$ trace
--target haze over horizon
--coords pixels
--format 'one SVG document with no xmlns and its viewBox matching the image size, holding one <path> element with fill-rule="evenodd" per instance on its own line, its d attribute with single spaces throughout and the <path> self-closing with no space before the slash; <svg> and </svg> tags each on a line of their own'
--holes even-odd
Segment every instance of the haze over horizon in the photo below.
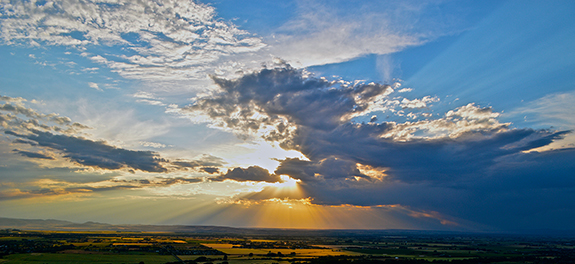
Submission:
<svg viewBox="0 0 575 264">
<path fill-rule="evenodd" d="M 212 225 L 244 227 L 339 229 L 405 229 L 458 231 L 573 230 L 575 204 L 575 1 L 303 1 L 219 0 L 195 1 L 42 0 L 20 1 L 0 0 L 0 216 L 10 218 L 47 219 L 118 224 Z"/>
</svg>

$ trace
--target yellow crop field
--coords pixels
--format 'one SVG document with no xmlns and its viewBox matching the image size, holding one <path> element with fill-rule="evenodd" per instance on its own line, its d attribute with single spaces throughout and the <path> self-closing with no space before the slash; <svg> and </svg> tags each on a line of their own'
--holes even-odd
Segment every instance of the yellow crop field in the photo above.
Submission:
<svg viewBox="0 0 575 264">
<path fill-rule="evenodd" d="M 261 249 L 239 248 L 233 248 L 233 244 L 223 244 L 202 244 L 202 245 L 216 249 L 229 255 L 247 255 L 251 253 L 255 255 L 265 255 L 271 252 L 276 254 L 279 252 L 287 257 L 293 252 L 295 252 L 295 257 L 307 257 L 330 256 L 353 255 L 361 255 L 358 253 L 340 250 L 330 249 L 329 248 L 325 249 Z"/>
<path fill-rule="evenodd" d="M 275 242 L 278 240 L 274 240 L 260 239 L 251 239 L 250 241 L 254 242 L 258 242 L 271 243 Z"/>
<path fill-rule="evenodd" d="M 139 243 L 136 242 L 132 243 L 114 243 L 111 245 L 116 246 L 152 246 L 155 244 L 151 243 Z"/>
</svg>

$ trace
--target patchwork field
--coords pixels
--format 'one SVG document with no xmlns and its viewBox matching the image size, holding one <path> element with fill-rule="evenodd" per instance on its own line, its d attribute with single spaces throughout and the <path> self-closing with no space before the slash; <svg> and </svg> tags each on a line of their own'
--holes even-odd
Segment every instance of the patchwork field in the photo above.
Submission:
<svg viewBox="0 0 575 264">
<path fill-rule="evenodd" d="M 247 237 L 223 235 L 214 236 L 206 235 L 189 235 L 177 233 L 145 233 L 133 232 L 129 233 L 91 232 L 56 232 L 9 230 L 0 230 L 0 263 L 57 264 L 79 263 L 168 264 L 182 263 L 189 264 L 249 264 L 275 264 L 379 263 L 392 260 L 396 263 L 415 261 L 419 263 L 428 263 L 443 261 L 454 264 L 467 263 L 575 263 L 575 238 L 510 237 L 478 235 L 460 236 L 439 235 L 421 236 L 355 235 L 335 236 L 331 235 L 311 237 L 293 236 L 251 236 Z"/>
<path fill-rule="evenodd" d="M 299 257 L 297 258 L 306 257 L 329 256 L 354 255 L 361 255 L 354 252 L 331 249 L 332 248 L 304 249 L 265 249 L 243 248 L 234 248 L 235 244 L 219 243 L 212 243 L 210 244 L 202 244 L 204 245 L 218 250 L 226 254 L 231 255 L 248 255 L 251 253 L 255 256 L 265 256 L 270 253 L 275 253 L 276 255 L 281 252 L 281 255 L 288 257 Z"/>
</svg>

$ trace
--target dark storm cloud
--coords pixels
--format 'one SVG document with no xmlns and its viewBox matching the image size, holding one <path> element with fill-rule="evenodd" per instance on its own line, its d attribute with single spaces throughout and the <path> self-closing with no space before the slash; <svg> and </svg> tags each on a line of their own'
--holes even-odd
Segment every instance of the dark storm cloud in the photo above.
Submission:
<svg viewBox="0 0 575 264">
<path fill-rule="evenodd" d="M 24 144 L 28 144 L 32 146 L 36 146 L 38 145 L 37 143 L 33 141 L 25 140 L 17 138 L 12 142 L 17 143 Z"/>
<path fill-rule="evenodd" d="M 276 170 L 275 173 L 279 175 L 288 175 L 295 179 L 299 179 L 305 182 L 313 181 L 334 180 L 345 180 L 346 178 L 353 177 L 369 178 L 369 177 L 361 173 L 358 169 L 355 162 L 348 159 L 344 159 L 333 157 L 329 157 L 316 162 L 301 160 L 296 158 L 283 160 L 280 165 Z"/>
<path fill-rule="evenodd" d="M 304 71 L 285 66 L 272 69 L 266 69 L 246 75 L 236 80 L 215 79 L 216 84 L 221 88 L 220 92 L 210 96 L 197 98 L 194 104 L 180 109 L 184 113 L 200 113 L 208 115 L 218 125 L 247 133 L 256 133 L 268 140 L 279 141 L 283 148 L 297 150 L 304 154 L 310 161 L 302 161 L 290 159 L 282 161 L 276 174 L 286 174 L 305 181 L 332 179 L 344 180 L 351 177 L 368 178 L 356 169 L 356 163 L 386 170 L 388 179 L 410 182 L 434 182 L 438 184 L 449 184 L 458 179 L 485 172 L 502 157 L 545 145 L 564 136 L 567 132 L 540 131 L 529 129 L 510 129 L 507 124 L 497 122 L 497 114 L 489 107 L 483 108 L 470 104 L 454 109 L 438 119 L 404 123 L 386 122 L 354 123 L 350 118 L 359 114 L 367 114 L 379 99 L 379 104 L 400 99 L 387 97 L 393 90 L 391 86 L 375 84 L 352 84 L 308 77 Z M 413 134 L 418 131 L 434 131 L 449 131 L 442 136 L 415 138 L 405 137 L 405 131 Z"/>
<path fill-rule="evenodd" d="M 222 126 L 242 131 L 246 133 L 255 132 L 266 127 L 271 127 L 272 131 L 264 135 L 265 140 L 280 141 L 287 147 L 292 148 L 290 139 L 295 136 L 290 128 L 291 124 L 316 130 L 329 131 L 336 128 L 346 116 L 364 111 L 368 106 L 368 102 L 383 94 L 392 90 L 391 86 L 376 84 L 366 84 L 348 85 L 331 82 L 326 80 L 306 77 L 302 71 L 287 66 L 276 69 L 265 69 L 259 72 L 247 75 L 235 81 L 213 78 L 222 91 L 213 97 L 200 98 L 192 105 L 183 108 L 182 112 L 195 112 L 199 111 L 220 122 Z"/>
<path fill-rule="evenodd" d="M 237 181 L 254 181 L 277 182 L 282 181 L 278 175 L 272 174 L 267 170 L 263 168 L 256 166 L 251 166 L 247 168 L 236 168 L 229 170 L 224 174 L 217 177 L 211 178 L 209 179 L 216 181 L 222 181 L 227 179 Z"/>
<path fill-rule="evenodd" d="M 202 167 L 201 170 L 207 173 L 211 174 L 218 173 L 219 171 L 219 169 L 214 167 Z"/>
<path fill-rule="evenodd" d="M 213 95 L 197 98 L 195 103 L 180 110 L 186 115 L 203 114 L 215 120 L 212 124 L 241 133 L 251 133 L 272 141 L 280 142 L 283 148 L 300 151 L 308 160 L 289 158 L 280 161 L 279 167 L 272 173 L 253 167 L 243 169 L 237 168 L 217 177 L 221 179 L 272 181 L 268 178 L 286 175 L 301 180 L 300 189 L 317 204 L 334 205 L 345 204 L 367 206 L 399 204 L 428 211 L 435 211 L 480 224 L 509 229 L 520 220 L 528 228 L 530 219 L 538 221 L 547 227 L 566 222 L 558 220 L 545 221 L 540 213 L 571 218 L 575 215 L 575 174 L 575 149 L 525 153 L 532 149 L 548 145 L 555 140 L 563 138 L 569 131 L 558 131 L 510 128 L 510 124 L 497 121 L 499 114 L 489 107 L 480 107 L 471 103 L 447 112 L 444 116 L 401 123 L 372 120 L 368 123 L 355 123 L 352 118 L 393 101 L 402 101 L 397 97 L 389 98 L 390 87 L 376 84 L 360 85 L 343 84 L 307 77 L 304 72 L 287 66 L 248 74 L 236 80 L 214 79 L 222 91 Z M 277 197 L 277 192 L 266 189 L 259 193 L 247 196 L 242 199 L 303 198 L 298 196 Z"/>
<path fill-rule="evenodd" d="M 135 151 L 118 148 L 108 145 L 103 142 L 94 141 L 86 139 L 64 135 L 58 135 L 37 130 L 32 130 L 33 134 L 20 134 L 10 131 L 5 131 L 6 134 L 14 136 L 35 142 L 40 146 L 60 151 L 64 154 L 64 156 L 72 161 L 82 165 L 114 170 L 114 169 L 129 168 L 150 172 L 164 172 L 168 171 L 160 163 L 164 161 L 156 153 L 148 151 Z"/>
<path fill-rule="evenodd" d="M 328 133 L 318 133 L 312 130 L 305 139 L 305 145 L 300 143 L 302 152 L 311 160 L 316 162 L 336 158 L 375 167 L 386 168 L 389 175 L 394 179 L 408 182 L 419 181 L 427 181 L 439 183 L 448 183 L 454 180 L 487 170 L 498 162 L 503 162 L 499 158 L 507 155 L 518 154 L 526 150 L 547 145 L 554 140 L 562 137 L 567 132 L 559 132 L 537 131 L 529 129 L 510 130 L 498 133 L 493 133 L 488 137 L 458 138 L 454 139 L 448 138 L 429 140 L 417 140 L 406 142 L 396 142 L 375 137 L 376 133 L 372 133 L 375 125 L 368 124 L 364 125 L 357 124 L 355 125 L 343 125 Z M 286 160 L 282 163 L 282 167 L 288 167 L 293 161 Z"/>
<path fill-rule="evenodd" d="M 21 155 L 26 157 L 40 159 L 44 159 L 53 160 L 54 158 L 41 153 L 25 151 L 14 149 L 13 151 Z"/>
</svg>

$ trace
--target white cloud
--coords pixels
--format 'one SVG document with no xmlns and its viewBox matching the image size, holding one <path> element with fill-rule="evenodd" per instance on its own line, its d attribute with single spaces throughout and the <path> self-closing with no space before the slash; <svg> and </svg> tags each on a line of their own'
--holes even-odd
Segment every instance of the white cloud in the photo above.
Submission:
<svg viewBox="0 0 575 264">
<path fill-rule="evenodd" d="M 426 96 L 420 99 L 416 99 L 410 100 L 406 98 L 403 98 L 401 102 L 401 107 L 404 108 L 408 108 L 412 109 L 417 108 L 424 108 L 428 107 L 428 104 L 434 102 L 438 102 L 440 98 L 436 97 Z"/>
<path fill-rule="evenodd" d="M 141 100 L 137 100 L 136 102 L 141 103 L 143 103 L 151 105 L 163 106 L 166 105 L 166 104 L 160 101 L 155 100 L 143 99 L 139 99 Z"/>
<path fill-rule="evenodd" d="M 524 116 L 527 121 L 536 123 L 540 126 L 554 127 L 555 129 L 568 130 L 575 130 L 575 103 L 575 91 L 570 92 L 550 94 L 534 101 L 527 103 L 527 105 L 516 109 L 508 113 L 507 116 Z M 572 132 L 565 136 L 563 139 L 555 141 L 547 146 L 535 150 L 542 151 L 552 149 L 571 148 L 575 147 L 575 134 Z"/>
<path fill-rule="evenodd" d="M 132 96 L 136 98 L 149 99 L 157 99 L 154 95 L 148 92 L 140 91 L 139 91 Z"/>
<path fill-rule="evenodd" d="M 11 102 L 15 103 L 19 105 L 22 105 L 22 103 L 27 101 L 27 100 L 21 97 L 17 97 L 17 98 L 5 96 L 0 95 L 0 101 Z"/>
<path fill-rule="evenodd" d="M 223 58 L 256 51 L 265 46 L 259 38 L 239 29 L 235 25 L 216 19 L 214 8 L 191 1 L 176 1 L 172 0 L 156 1 L 108 1 L 104 0 L 90 1 L 61 0 L 42 3 L 34 1 L 26 2 L 1 1 L 0 40 L 6 44 L 52 45 L 74 47 L 83 52 L 83 56 L 88 57 L 95 62 L 106 65 L 126 78 L 150 80 L 169 80 L 206 79 L 208 74 L 212 74 L 215 67 Z M 123 54 L 105 53 L 95 53 L 93 45 L 102 45 L 127 49 Z"/>
<path fill-rule="evenodd" d="M 334 3 L 330 1 L 312 0 L 310 1 L 298 1 L 297 16 L 276 30 L 275 34 L 266 39 L 270 46 L 271 53 L 287 60 L 291 65 L 304 66 L 319 65 L 342 62 L 367 54 L 375 54 L 384 55 L 399 51 L 411 46 L 416 46 L 442 35 L 449 34 L 453 26 L 443 17 L 438 17 L 437 11 L 429 11 L 435 9 L 437 3 L 423 3 L 419 1 L 362 1 L 351 4 L 344 2 Z M 391 73 L 395 65 L 384 57 L 379 66 L 387 81 L 391 81 Z M 421 15 L 425 12 L 431 21 L 424 21 Z"/>
<path fill-rule="evenodd" d="M 497 118 L 501 115 L 493 111 L 490 107 L 481 108 L 471 103 L 470 104 L 448 111 L 444 117 L 432 120 L 424 120 L 413 122 L 407 122 L 398 124 L 392 123 L 393 127 L 381 136 L 385 138 L 390 138 L 397 141 L 408 141 L 418 139 L 458 138 L 467 134 L 480 135 L 484 132 L 490 132 L 486 134 L 494 132 L 500 133 L 509 130 L 510 123 L 500 123 Z"/>
<path fill-rule="evenodd" d="M 158 148 L 165 148 L 166 146 L 165 144 L 154 142 L 144 141 L 140 141 L 139 144 L 145 147 Z"/>
<path fill-rule="evenodd" d="M 413 90 L 412 88 L 403 88 L 399 90 L 396 92 L 402 93 L 414 91 Z"/>
<path fill-rule="evenodd" d="M 102 90 L 98 85 L 98 84 L 91 82 L 87 84 L 89 84 L 89 88 L 90 87 L 99 91 L 103 91 Z"/>
<path fill-rule="evenodd" d="M 40 123 L 40 121 L 48 121 L 59 125 L 74 126 L 76 125 L 72 123 L 70 118 L 61 116 L 55 113 L 47 114 L 40 113 L 33 109 L 26 107 L 25 103 L 28 100 L 18 97 L 19 98 L 14 98 L 6 96 L 0 96 L 0 101 L 8 102 L 5 104 L 0 104 L 0 120 L 3 128 L 7 128 L 13 126 L 17 127 L 23 125 L 29 128 L 45 129 L 49 130 L 54 129 L 61 129 L 63 128 L 53 127 Z M 2 114 L 4 112 L 8 113 L 6 115 Z M 25 118 L 21 118 L 19 117 L 25 116 Z"/>
</svg>

